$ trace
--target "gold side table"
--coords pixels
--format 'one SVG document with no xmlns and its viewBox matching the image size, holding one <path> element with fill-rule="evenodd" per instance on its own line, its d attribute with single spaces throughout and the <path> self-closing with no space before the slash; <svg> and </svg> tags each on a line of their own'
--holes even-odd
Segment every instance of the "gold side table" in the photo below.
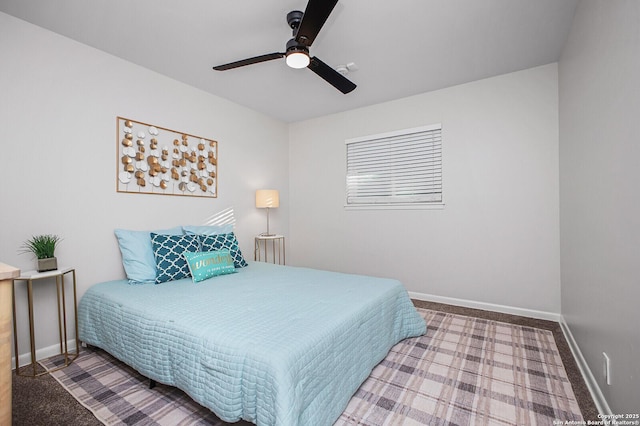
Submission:
<svg viewBox="0 0 640 426">
<path fill-rule="evenodd" d="M 286 263 L 285 245 L 285 237 L 282 235 L 259 235 L 255 237 L 255 243 L 254 260 L 258 261 L 262 261 L 264 255 L 264 261 L 269 263 L 269 250 L 271 253 L 272 263 L 283 265 Z"/>
<path fill-rule="evenodd" d="M 12 294 L 14 345 L 15 362 L 17 375 L 34 377 L 56 371 L 69 365 L 72 361 L 76 359 L 79 353 L 78 326 L 76 282 L 75 268 L 60 268 L 56 270 L 44 272 L 30 271 L 24 272 L 18 277 L 13 279 Z M 64 355 L 64 364 L 54 369 L 37 373 L 37 363 L 35 351 L 34 316 L 33 311 L 33 282 L 48 278 L 54 278 L 56 285 L 58 316 L 58 323 L 60 346 L 60 354 Z M 16 281 L 23 281 L 27 283 L 31 361 L 31 365 L 33 374 L 21 374 L 20 371 L 16 316 L 15 285 Z M 72 274 L 73 294 L 73 301 L 75 324 L 75 353 L 69 353 L 67 338 L 67 329 L 65 291 L 65 275 Z"/>
</svg>

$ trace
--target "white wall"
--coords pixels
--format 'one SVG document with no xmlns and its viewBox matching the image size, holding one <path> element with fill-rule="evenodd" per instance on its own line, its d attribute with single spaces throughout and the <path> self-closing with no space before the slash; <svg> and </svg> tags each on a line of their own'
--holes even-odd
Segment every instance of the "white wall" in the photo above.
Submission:
<svg viewBox="0 0 640 426">
<path fill-rule="evenodd" d="M 333 270 L 397 278 L 411 291 L 556 313 L 560 312 L 558 164 L 558 93 L 556 64 L 543 66 L 382 104 L 292 124 L 290 128 L 290 248 L 287 258 L 294 264 Z M 443 128 L 444 210 L 397 210 L 345 211 L 345 139 L 441 122 Z"/>
<path fill-rule="evenodd" d="M 559 64 L 560 110 L 560 154 L 562 313 L 614 414 L 637 413 L 640 406 L 640 281 L 640 194 L 638 187 L 640 180 L 640 31 L 640 2 L 633 0 L 583 0 L 578 5 L 571 32 Z M 612 384 L 606 385 L 603 374 L 603 351 L 611 358 Z"/>
<path fill-rule="evenodd" d="M 26 270 L 34 269 L 35 261 L 28 255 L 18 255 L 17 250 L 24 240 L 33 234 L 54 233 L 64 237 L 57 254 L 59 264 L 75 266 L 77 272 L 79 295 L 96 282 L 124 277 L 117 243 L 113 234 L 114 228 L 151 229 L 186 224 L 204 224 L 210 216 L 227 209 L 233 209 L 237 222 L 236 229 L 244 256 L 253 260 L 253 236 L 264 230 L 266 217 L 254 207 L 254 189 L 268 187 L 279 188 L 284 207 L 288 199 L 288 132 L 285 124 L 22 21 L 0 13 L 0 138 L 0 194 L 2 213 L 0 221 L 0 261 Z M 116 116 L 121 116 L 220 141 L 218 199 L 116 193 Z M 39 284 L 35 295 L 37 348 L 47 347 L 57 342 L 54 287 Z M 28 352 L 28 336 L 25 285 L 17 292 L 20 353 Z M 288 211 L 284 208 L 271 211 L 272 227 L 287 234 Z"/>
</svg>

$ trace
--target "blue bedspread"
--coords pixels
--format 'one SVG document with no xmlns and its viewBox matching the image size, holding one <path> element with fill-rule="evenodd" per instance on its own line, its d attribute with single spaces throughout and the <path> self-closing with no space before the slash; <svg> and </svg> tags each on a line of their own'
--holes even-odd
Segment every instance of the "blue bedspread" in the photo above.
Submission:
<svg viewBox="0 0 640 426">
<path fill-rule="evenodd" d="M 85 294 L 79 303 L 79 336 L 82 341 L 104 349 L 148 377 L 183 390 L 199 403 L 209 408 L 225 421 L 234 422 L 243 419 L 262 425 L 331 425 L 344 410 L 352 395 L 394 344 L 405 338 L 424 334 L 426 324 L 414 308 L 403 286 L 394 280 L 253 262 L 234 274 L 217 277 L 195 284 L 190 278 L 158 285 L 129 285 L 126 280 L 106 282 L 94 285 Z"/>
</svg>

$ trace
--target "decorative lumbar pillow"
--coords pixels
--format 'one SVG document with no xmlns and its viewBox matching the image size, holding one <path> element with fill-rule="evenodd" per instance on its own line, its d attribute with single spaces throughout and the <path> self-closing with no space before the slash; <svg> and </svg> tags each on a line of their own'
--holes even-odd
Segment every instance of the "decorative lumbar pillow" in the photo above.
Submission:
<svg viewBox="0 0 640 426">
<path fill-rule="evenodd" d="M 223 225 L 197 225 L 183 226 L 183 230 L 185 234 L 211 235 L 225 234 L 233 232 L 233 224 L 225 224 Z"/>
<path fill-rule="evenodd" d="M 232 231 L 231 233 L 208 236 L 200 236 L 202 247 L 202 251 L 213 251 L 223 249 L 228 249 L 234 262 L 234 266 L 237 268 L 248 266 L 238 246 L 238 243 L 235 235 Z"/>
<path fill-rule="evenodd" d="M 194 282 L 199 282 L 215 276 L 232 273 L 236 272 L 233 260 L 228 249 L 224 249 L 215 251 L 192 253 L 188 252 L 182 253 L 186 260 Z"/>
<path fill-rule="evenodd" d="M 183 254 L 186 252 L 197 252 L 201 251 L 199 238 L 195 235 L 171 235 L 151 233 L 151 239 L 156 267 L 155 284 L 176 280 L 190 276 L 189 268 Z"/>
<path fill-rule="evenodd" d="M 156 277 L 156 264 L 151 241 L 151 231 L 158 234 L 175 235 L 183 235 L 182 227 L 178 226 L 167 230 L 147 231 L 136 231 L 120 229 L 115 229 L 115 233 L 122 256 L 122 260 L 124 269 L 130 284 L 153 283 Z"/>
</svg>

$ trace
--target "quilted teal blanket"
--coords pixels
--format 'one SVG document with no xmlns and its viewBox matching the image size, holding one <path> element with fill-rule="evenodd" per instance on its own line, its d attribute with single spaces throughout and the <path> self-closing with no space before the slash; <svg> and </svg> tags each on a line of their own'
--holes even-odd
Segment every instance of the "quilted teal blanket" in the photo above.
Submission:
<svg viewBox="0 0 640 426">
<path fill-rule="evenodd" d="M 105 282 L 91 286 L 79 303 L 79 338 L 84 342 L 102 348 L 151 379 L 182 389 L 201 405 L 209 408 L 224 421 L 233 422 L 243 419 L 265 426 L 330 425 L 339 417 L 353 394 L 394 344 L 405 338 L 424 334 L 427 326 L 413 306 L 403 286 L 395 280 L 254 262 L 234 274 L 219 276 L 197 283 L 187 279 L 155 285 L 129 285 L 126 280 Z"/>
</svg>

